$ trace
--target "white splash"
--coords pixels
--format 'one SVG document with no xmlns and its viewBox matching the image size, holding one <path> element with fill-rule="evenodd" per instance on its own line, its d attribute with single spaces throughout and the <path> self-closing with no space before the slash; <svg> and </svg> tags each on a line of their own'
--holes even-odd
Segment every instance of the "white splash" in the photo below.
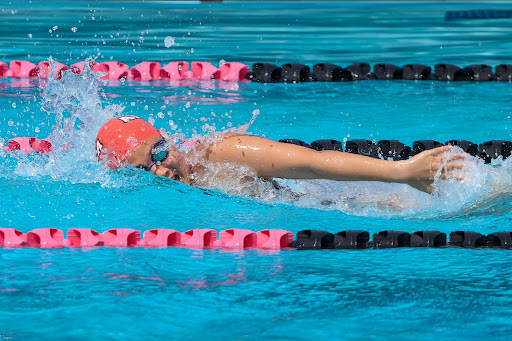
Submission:
<svg viewBox="0 0 512 341">
<path fill-rule="evenodd" d="M 96 74 L 89 69 L 86 62 L 84 70 L 79 76 L 71 72 L 64 72 L 60 80 L 50 78 L 42 91 L 41 110 L 48 114 L 48 123 L 53 127 L 48 139 L 55 145 L 55 152 L 47 156 L 39 155 L 23 156 L 18 160 L 13 175 L 25 177 L 45 177 L 49 176 L 60 181 L 69 181 L 73 183 L 95 183 L 108 184 L 113 178 L 107 175 L 107 169 L 96 161 L 94 150 L 94 142 L 97 132 L 103 123 L 121 113 L 124 108 L 116 105 L 107 105 L 103 107 L 104 96 L 98 85 Z M 55 64 L 50 58 L 52 70 Z"/>
<path fill-rule="evenodd" d="M 168 37 L 165 37 L 164 41 L 164 45 L 166 48 L 170 48 L 171 46 L 175 45 L 175 38 L 171 36 L 166 36 Z"/>
</svg>

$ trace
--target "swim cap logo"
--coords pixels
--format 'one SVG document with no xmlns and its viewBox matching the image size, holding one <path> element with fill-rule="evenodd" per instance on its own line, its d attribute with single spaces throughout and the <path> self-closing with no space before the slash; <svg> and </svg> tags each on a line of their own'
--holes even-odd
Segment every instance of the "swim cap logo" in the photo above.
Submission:
<svg viewBox="0 0 512 341">
<path fill-rule="evenodd" d="M 99 161 L 100 159 L 101 152 L 103 148 L 103 144 L 101 143 L 99 139 L 97 139 L 96 142 L 96 157 Z"/>
<path fill-rule="evenodd" d="M 128 123 L 136 119 L 139 119 L 139 117 L 131 115 L 127 116 L 125 116 L 118 118 L 125 123 Z"/>
</svg>

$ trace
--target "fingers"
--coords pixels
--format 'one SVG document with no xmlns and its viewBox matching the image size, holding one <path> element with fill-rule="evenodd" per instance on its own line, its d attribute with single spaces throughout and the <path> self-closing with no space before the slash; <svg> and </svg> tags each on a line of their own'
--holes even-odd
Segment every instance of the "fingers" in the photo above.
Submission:
<svg viewBox="0 0 512 341">
<path fill-rule="evenodd" d="M 449 170 L 462 169 L 468 166 L 468 164 L 464 162 L 448 162 L 444 168 L 445 170 Z"/>
<path fill-rule="evenodd" d="M 472 166 L 470 165 L 472 164 L 465 162 L 459 162 L 452 160 L 451 160 L 447 162 L 443 162 L 435 161 L 431 163 L 431 170 L 433 171 L 437 171 L 441 166 L 443 170 L 450 170 L 461 169 Z"/>
<path fill-rule="evenodd" d="M 454 155 L 453 155 L 448 158 L 450 160 L 458 160 L 465 159 L 467 156 L 467 154 L 463 153 L 459 153 Z"/>
<path fill-rule="evenodd" d="M 445 180 L 453 180 L 462 181 L 466 179 L 466 177 L 465 175 L 443 172 L 440 177 L 440 179 Z"/>
<path fill-rule="evenodd" d="M 448 146 L 444 146 L 432 149 L 427 151 L 429 155 L 433 156 L 437 156 L 448 151 L 452 149 L 452 146 L 450 145 L 446 145 Z"/>
<path fill-rule="evenodd" d="M 462 160 L 466 158 L 467 154 L 463 153 L 461 153 L 457 154 L 448 156 L 444 156 L 434 157 L 435 162 L 431 163 L 437 167 L 439 167 L 439 165 L 444 164 L 446 163 L 447 165 L 453 162 L 458 160 Z"/>
<path fill-rule="evenodd" d="M 462 174 L 459 170 L 466 169 L 467 169 L 472 166 L 472 165 L 466 162 L 461 161 L 463 162 L 450 161 L 442 168 L 440 177 L 443 181 L 449 179 L 461 181 L 466 179 L 466 174 Z"/>
</svg>

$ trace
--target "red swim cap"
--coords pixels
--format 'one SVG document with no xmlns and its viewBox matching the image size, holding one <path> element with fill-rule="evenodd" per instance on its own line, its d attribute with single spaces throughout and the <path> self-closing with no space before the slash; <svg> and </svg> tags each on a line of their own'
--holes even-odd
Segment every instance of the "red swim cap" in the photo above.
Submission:
<svg viewBox="0 0 512 341">
<path fill-rule="evenodd" d="M 117 118 L 111 119 L 101 127 L 96 138 L 95 148 L 98 161 L 106 163 L 112 169 L 117 169 L 124 162 L 132 151 L 145 140 L 154 136 L 161 136 L 160 132 L 148 122 L 136 116 L 124 116 Z"/>
</svg>

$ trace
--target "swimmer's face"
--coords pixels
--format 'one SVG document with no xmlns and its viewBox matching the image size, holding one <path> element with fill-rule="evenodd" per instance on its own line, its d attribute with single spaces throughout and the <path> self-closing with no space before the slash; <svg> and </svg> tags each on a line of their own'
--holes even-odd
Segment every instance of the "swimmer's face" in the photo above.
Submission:
<svg viewBox="0 0 512 341">
<path fill-rule="evenodd" d="M 155 175 L 169 178 L 190 185 L 190 181 L 182 160 L 178 157 L 178 153 L 175 146 L 169 146 L 169 152 L 167 157 L 161 162 L 157 162 L 155 165 L 152 156 L 152 152 L 154 145 L 163 139 L 159 136 L 154 136 L 145 140 L 128 156 L 127 161 L 132 165 L 139 168 L 147 169 L 151 167 L 150 172 Z"/>
</svg>

